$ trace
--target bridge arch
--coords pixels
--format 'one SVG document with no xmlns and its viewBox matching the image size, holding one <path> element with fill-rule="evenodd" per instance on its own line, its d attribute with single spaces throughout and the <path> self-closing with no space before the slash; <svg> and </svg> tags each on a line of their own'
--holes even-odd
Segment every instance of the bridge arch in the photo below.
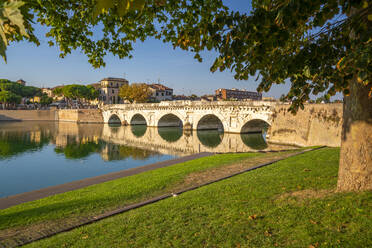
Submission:
<svg viewBox="0 0 372 248">
<path fill-rule="evenodd" d="M 108 120 L 108 124 L 121 124 L 122 122 L 118 115 L 116 114 L 111 114 L 111 115 Z"/>
<path fill-rule="evenodd" d="M 138 114 L 134 114 L 131 118 L 130 121 L 130 125 L 146 125 L 148 124 L 147 121 L 143 115 L 136 113 Z"/>
<path fill-rule="evenodd" d="M 197 125 L 196 129 L 199 130 L 215 130 L 224 131 L 225 129 L 225 128 L 221 119 L 217 115 L 213 114 L 206 114 L 208 115 L 204 115 L 202 118 L 201 117 L 197 123 Z"/>
<path fill-rule="evenodd" d="M 170 113 L 162 116 L 158 121 L 158 122 L 157 126 L 160 127 L 183 127 L 183 123 L 181 119 L 181 118 L 176 115 L 172 113 Z"/>
<path fill-rule="evenodd" d="M 267 149 L 268 145 L 266 141 L 266 135 L 267 131 L 270 126 L 270 125 L 266 120 L 258 119 L 252 119 L 248 121 L 242 126 L 240 133 L 241 133 L 241 138 L 243 143 L 249 147 L 254 150 L 262 150 Z"/>
<path fill-rule="evenodd" d="M 270 125 L 267 121 L 260 119 L 252 119 L 248 121 L 241 127 L 240 133 L 266 133 Z"/>
</svg>

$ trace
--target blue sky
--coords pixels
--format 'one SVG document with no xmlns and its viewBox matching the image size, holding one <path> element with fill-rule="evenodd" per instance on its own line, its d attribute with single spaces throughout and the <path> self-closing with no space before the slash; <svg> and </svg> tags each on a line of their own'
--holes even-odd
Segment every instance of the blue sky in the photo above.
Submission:
<svg viewBox="0 0 372 248">
<path fill-rule="evenodd" d="M 174 89 L 176 94 L 195 94 L 199 95 L 208 94 L 213 94 L 216 88 L 243 88 L 254 91 L 257 87 L 258 83 L 251 79 L 247 81 L 240 81 L 234 80 L 233 75 L 230 71 L 211 73 L 209 69 L 217 55 L 212 52 L 202 53 L 204 61 L 200 63 L 195 60 L 192 53 L 178 49 L 174 50 L 171 45 L 152 39 L 136 43 L 133 53 L 134 59 L 120 59 L 112 55 L 105 56 L 106 68 L 94 69 L 88 62 L 87 56 L 76 50 L 63 59 L 59 58 L 58 48 L 48 46 L 47 40 L 43 35 L 45 28 L 35 25 L 37 35 L 41 42 L 40 46 L 25 42 L 14 43 L 9 46 L 7 51 L 8 63 L 0 59 L 0 78 L 6 78 L 12 80 L 17 80 L 21 78 L 26 81 L 28 85 L 32 85 L 40 87 L 52 87 L 58 85 L 76 83 L 87 84 L 94 83 L 105 77 L 123 77 L 132 82 L 160 82 Z M 225 3 L 233 10 L 244 12 L 250 11 L 250 0 L 226 0 Z M 289 84 L 284 85 L 274 85 L 270 91 L 263 95 L 278 97 L 289 90 Z"/>
</svg>

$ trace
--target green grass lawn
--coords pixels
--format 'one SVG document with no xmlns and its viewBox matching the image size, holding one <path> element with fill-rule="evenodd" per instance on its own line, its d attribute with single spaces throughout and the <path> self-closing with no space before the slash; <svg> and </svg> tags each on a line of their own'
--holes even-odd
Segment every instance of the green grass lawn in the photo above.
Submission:
<svg viewBox="0 0 372 248">
<path fill-rule="evenodd" d="M 61 220 L 65 221 L 74 217 L 89 216 L 102 213 L 108 210 L 120 207 L 159 195 L 170 190 L 174 186 L 181 183 L 186 176 L 193 173 L 229 164 L 248 159 L 266 156 L 266 154 L 258 153 L 246 153 L 244 154 L 228 154 L 218 155 L 202 158 L 155 170 L 91 186 L 77 190 L 44 198 L 39 200 L 18 205 L 4 210 L 0 210 L 0 230 L 18 227 L 23 227 L 43 223 L 52 223 Z"/>
<path fill-rule="evenodd" d="M 252 171 L 150 205 L 108 218 L 98 222 L 30 244 L 28 247 L 277 247 L 372 247 L 372 192 L 348 193 L 334 193 L 337 179 L 339 148 L 326 148 L 293 157 L 260 169 Z M 214 162 L 213 156 L 209 162 Z"/>
</svg>

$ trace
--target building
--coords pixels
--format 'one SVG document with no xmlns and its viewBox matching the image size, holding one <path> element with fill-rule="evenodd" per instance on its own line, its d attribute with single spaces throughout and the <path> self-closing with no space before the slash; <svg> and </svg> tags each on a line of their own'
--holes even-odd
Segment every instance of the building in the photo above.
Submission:
<svg viewBox="0 0 372 248">
<path fill-rule="evenodd" d="M 26 82 L 24 80 L 20 79 L 16 81 L 17 83 L 22 85 L 25 86 L 26 84 Z"/>
<path fill-rule="evenodd" d="M 200 97 L 200 100 L 205 101 L 216 101 L 217 99 L 216 95 L 204 95 Z"/>
<path fill-rule="evenodd" d="M 98 84 L 92 84 L 92 86 L 99 90 L 100 95 L 99 96 L 99 101 L 104 103 L 105 104 L 115 104 L 122 103 L 122 101 L 119 95 L 119 91 L 122 86 L 124 85 L 128 85 L 129 83 L 126 79 L 120 78 L 115 78 L 110 77 L 102 79 Z"/>
<path fill-rule="evenodd" d="M 151 96 L 155 101 L 159 101 L 172 100 L 173 98 L 173 89 L 167 87 L 161 84 L 151 84 L 147 86 L 149 86 L 151 93 L 152 91 L 152 96 Z"/>
<path fill-rule="evenodd" d="M 253 92 L 244 90 L 239 90 L 234 88 L 232 89 L 225 89 L 219 88 L 221 89 L 217 89 L 215 92 L 216 97 L 225 100 L 242 100 L 246 99 L 257 100 L 262 100 L 262 94 L 257 92 Z"/>
<path fill-rule="evenodd" d="M 41 88 L 42 93 L 47 95 L 49 97 L 53 97 L 54 96 L 52 90 L 53 89 L 47 88 Z"/>
</svg>

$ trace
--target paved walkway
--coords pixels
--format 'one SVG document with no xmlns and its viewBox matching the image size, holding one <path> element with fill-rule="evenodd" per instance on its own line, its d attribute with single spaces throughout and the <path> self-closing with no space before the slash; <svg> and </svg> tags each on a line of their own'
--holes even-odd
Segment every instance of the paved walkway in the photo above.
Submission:
<svg viewBox="0 0 372 248">
<path fill-rule="evenodd" d="M 75 190 L 92 185 L 101 183 L 133 175 L 152 170 L 165 167 L 195 159 L 209 156 L 214 154 L 210 153 L 205 152 L 174 159 L 168 160 L 156 163 L 143 166 L 121 171 L 81 180 L 59 185 L 49 187 L 38 190 L 32 191 L 11 196 L 3 198 L 0 198 L 0 209 L 5 209 L 10 207 L 16 205 L 27 202 L 36 200 L 53 195 Z"/>
</svg>

